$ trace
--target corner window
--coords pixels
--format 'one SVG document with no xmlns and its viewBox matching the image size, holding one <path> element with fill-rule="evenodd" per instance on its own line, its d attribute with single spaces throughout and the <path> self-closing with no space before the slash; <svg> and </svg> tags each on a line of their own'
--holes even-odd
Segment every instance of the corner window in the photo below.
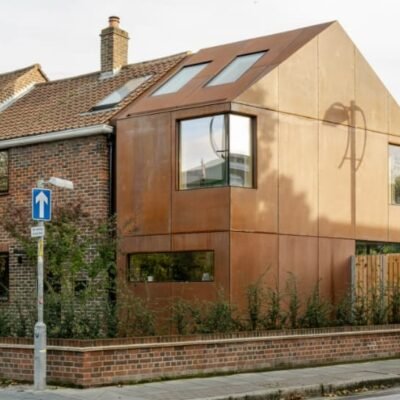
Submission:
<svg viewBox="0 0 400 400">
<path fill-rule="evenodd" d="M 225 186 L 253 187 L 253 121 L 250 117 L 232 114 L 224 114 L 179 121 L 179 188 L 183 190 L 202 187 Z"/>
<path fill-rule="evenodd" d="M 213 281 L 214 271 L 214 251 L 186 251 L 184 252 L 143 253 L 129 255 L 128 270 L 128 281 L 135 282 L 145 281 L 150 282 L 202 282 Z"/>
<path fill-rule="evenodd" d="M 0 253 L 0 301 L 7 301 L 9 297 L 9 258 L 7 253 Z"/>
<path fill-rule="evenodd" d="M 171 93 L 177 92 L 179 90 L 185 85 L 210 63 L 208 62 L 204 63 L 198 64 L 193 65 L 185 66 L 178 72 L 167 81 L 152 94 L 152 96 L 156 96 Z"/>
<path fill-rule="evenodd" d="M 0 193 L 7 193 L 8 191 L 9 185 L 9 181 L 8 172 L 9 174 L 8 167 L 8 152 L 6 151 L 0 151 Z"/>
<path fill-rule="evenodd" d="M 400 204 L 400 146 L 394 145 L 389 145 L 389 186 L 390 204 Z"/>
<path fill-rule="evenodd" d="M 230 63 L 208 83 L 207 86 L 215 86 L 217 85 L 235 82 L 237 80 L 259 60 L 267 51 L 260 52 L 242 55 L 238 56 Z"/>
</svg>

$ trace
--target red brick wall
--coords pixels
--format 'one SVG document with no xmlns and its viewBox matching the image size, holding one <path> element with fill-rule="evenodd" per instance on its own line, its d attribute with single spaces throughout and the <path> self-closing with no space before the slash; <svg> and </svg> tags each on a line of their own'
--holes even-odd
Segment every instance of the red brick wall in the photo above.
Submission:
<svg viewBox="0 0 400 400">
<path fill-rule="evenodd" d="M 84 209 L 95 219 L 105 219 L 109 212 L 109 161 L 107 143 L 107 139 L 104 135 L 94 136 L 9 149 L 9 193 L 0 195 L 0 221 L 10 205 L 26 207 L 26 213 L 30 217 L 31 197 L 31 191 L 39 178 L 49 179 L 52 175 L 74 181 L 74 191 L 52 187 L 53 193 L 53 207 L 78 200 L 82 203 Z M 0 307 L 14 306 L 18 302 L 23 304 L 30 300 L 36 286 L 35 279 L 35 266 L 29 265 L 25 259 L 21 265 L 17 261 L 17 257 L 12 254 L 16 244 L 7 235 L 4 229 L 0 227 L 0 251 L 10 251 L 10 296 L 8 304 L 0 303 Z"/>
<path fill-rule="evenodd" d="M 48 355 L 48 382 L 79 385 L 84 387 L 148 379 L 194 375 L 202 373 L 235 372 L 270 368 L 313 365 L 400 356 L 400 326 L 385 326 L 378 329 L 367 327 L 349 330 L 337 329 L 304 330 L 303 331 L 262 333 L 257 338 L 248 334 L 153 338 L 145 339 L 100 340 L 94 341 L 55 340 L 49 342 Z M 32 381 L 33 347 L 27 340 L 9 339 L 0 339 L 0 377 Z"/>
</svg>

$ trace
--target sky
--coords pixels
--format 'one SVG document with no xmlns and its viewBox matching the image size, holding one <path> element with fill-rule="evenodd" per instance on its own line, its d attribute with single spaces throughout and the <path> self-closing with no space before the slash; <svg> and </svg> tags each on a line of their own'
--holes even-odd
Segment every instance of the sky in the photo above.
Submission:
<svg viewBox="0 0 400 400">
<path fill-rule="evenodd" d="M 180 0 L 0 0 L 0 73 L 22 68 L 38 62 L 51 80 L 82 74 L 99 70 L 100 58 L 100 31 L 107 26 L 109 15 L 118 15 L 121 20 L 121 28 L 129 32 L 131 39 L 129 45 L 129 64 L 190 50 L 194 52 L 202 48 L 270 34 L 334 20 L 339 21 L 394 97 L 400 102 L 400 0 Z"/>
</svg>

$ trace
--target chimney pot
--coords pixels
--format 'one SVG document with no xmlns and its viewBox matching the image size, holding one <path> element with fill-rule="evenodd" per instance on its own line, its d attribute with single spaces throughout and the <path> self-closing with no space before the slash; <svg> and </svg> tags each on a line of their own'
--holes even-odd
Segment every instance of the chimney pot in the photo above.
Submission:
<svg viewBox="0 0 400 400">
<path fill-rule="evenodd" d="M 120 18 L 117 16 L 110 16 L 109 19 L 109 26 L 111 27 L 115 27 L 119 28 Z"/>
</svg>

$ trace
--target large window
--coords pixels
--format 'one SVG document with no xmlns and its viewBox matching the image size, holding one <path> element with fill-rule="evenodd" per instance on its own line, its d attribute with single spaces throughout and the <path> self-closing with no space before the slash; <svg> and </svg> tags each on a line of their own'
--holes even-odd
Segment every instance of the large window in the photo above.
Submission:
<svg viewBox="0 0 400 400">
<path fill-rule="evenodd" d="M 128 277 L 129 281 L 136 282 L 144 281 L 151 282 L 189 282 L 212 281 L 214 273 L 214 251 L 185 251 L 183 252 L 142 253 L 129 255 L 128 272 Z"/>
<path fill-rule="evenodd" d="M 9 258 L 7 253 L 0 253 L 0 301 L 3 301 L 8 300 L 9 296 Z"/>
<path fill-rule="evenodd" d="M 394 145 L 389 145 L 389 171 L 390 175 L 389 177 L 390 203 L 393 204 L 400 204 L 400 146 Z"/>
<path fill-rule="evenodd" d="M 253 187 L 253 136 L 252 129 L 253 123 L 252 118 L 246 116 L 231 114 L 224 114 L 179 121 L 179 145 L 180 167 L 179 185 L 180 189 L 186 189 L 215 186 L 228 186 Z"/>
<path fill-rule="evenodd" d="M 8 152 L 6 151 L 0 151 L 0 193 L 4 193 L 8 192 Z"/>
</svg>

